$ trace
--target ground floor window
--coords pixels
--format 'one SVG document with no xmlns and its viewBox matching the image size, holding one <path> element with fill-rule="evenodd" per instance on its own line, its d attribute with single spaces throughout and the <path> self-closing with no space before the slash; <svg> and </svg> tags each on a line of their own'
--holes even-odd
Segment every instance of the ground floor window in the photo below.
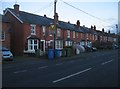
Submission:
<svg viewBox="0 0 120 89">
<path fill-rule="evenodd" d="M 61 40 L 56 40 L 56 49 L 62 49 L 63 47 L 63 41 Z"/>
<path fill-rule="evenodd" d="M 65 46 L 72 46 L 72 41 L 66 41 L 65 44 Z"/>
<path fill-rule="evenodd" d="M 37 50 L 39 46 L 38 42 L 40 42 L 36 39 L 29 39 L 28 42 L 28 49 L 29 51 L 33 51 Z"/>
</svg>

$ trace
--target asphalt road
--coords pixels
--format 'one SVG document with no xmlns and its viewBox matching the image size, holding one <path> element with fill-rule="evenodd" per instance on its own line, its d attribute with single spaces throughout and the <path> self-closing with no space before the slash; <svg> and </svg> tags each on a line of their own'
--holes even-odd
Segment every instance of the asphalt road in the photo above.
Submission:
<svg viewBox="0 0 120 89">
<path fill-rule="evenodd" d="M 88 53 L 81 54 L 77 56 L 73 57 L 63 60 L 64 58 L 62 60 L 58 59 L 54 61 L 48 61 L 50 60 L 44 61 L 29 61 L 12 64 L 3 65 L 2 82 L 3 87 L 118 87 L 118 52 L 117 50 L 114 50 L 110 51 L 100 51 Z"/>
</svg>

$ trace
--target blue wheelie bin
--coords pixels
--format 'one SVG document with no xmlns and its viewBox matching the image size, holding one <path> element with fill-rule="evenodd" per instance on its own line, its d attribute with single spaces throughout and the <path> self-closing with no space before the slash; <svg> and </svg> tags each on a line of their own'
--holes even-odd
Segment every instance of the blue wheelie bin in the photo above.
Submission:
<svg viewBox="0 0 120 89">
<path fill-rule="evenodd" d="M 55 57 L 58 58 L 60 57 L 60 49 L 55 49 Z"/>
<path fill-rule="evenodd" d="M 52 49 L 48 49 L 48 59 L 52 60 L 54 57 L 54 50 Z"/>
</svg>

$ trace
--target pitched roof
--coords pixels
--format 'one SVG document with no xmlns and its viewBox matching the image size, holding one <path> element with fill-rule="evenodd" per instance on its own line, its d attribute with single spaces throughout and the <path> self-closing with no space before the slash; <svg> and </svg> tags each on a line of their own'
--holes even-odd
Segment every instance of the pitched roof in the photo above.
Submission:
<svg viewBox="0 0 120 89">
<path fill-rule="evenodd" d="M 34 24 L 46 26 L 51 25 L 49 24 L 54 23 L 54 19 L 53 19 L 46 17 L 34 14 L 22 11 L 19 11 L 19 15 L 16 15 L 14 11 L 14 9 L 9 8 L 5 9 L 9 11 L 13 13 L 11 14 L 14 14 L 17 19 L 21 21 L 19 22 Z M 69 30 L 74 31 L 85 33 L 86 32 L 90 32 L 85 26 L 85 28 L 81 26 L 80 27 L 79 29 L 75 24 L 73 24 L 66 22 L 62 21 L 58 21 L 57 27 L 62 28 L 65 30 Z"/>
</svg>

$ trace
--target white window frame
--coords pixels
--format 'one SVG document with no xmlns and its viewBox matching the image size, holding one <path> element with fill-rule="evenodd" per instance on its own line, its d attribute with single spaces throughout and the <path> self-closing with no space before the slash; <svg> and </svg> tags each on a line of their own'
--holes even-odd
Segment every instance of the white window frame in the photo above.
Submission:
<svg viewBox="0 0 120 89">
<path fill-rule="evenodd" d="M 66 41 L 65 44 L 67 46 L 72 46 L 72 41 Z"/>
<path fill-rule="evenodd" d="M 82 34 L 81 32 L 81 40 L 82 38 L 83 32 Z"/>
<path fill-rule="evenodd" d="M 46 27 L 47 26 L 42 26 L 43 37 L 44 35 L 45 37 Z"/>
<path fill-rule="evenodd" d="M 70 38 L 70 30 L 67 30 L 67 38 Z"/>
<path fill-rule="evenodd" d="M 63 49 L 63 41 L 61 40 L 56 40 L 56 49 Z"/>
<path fill-rule="evenodd" d="M 36 35 L 36 25 L 32 24 L 31 25 L 31 35 Z"/>
<path fill-rule="evenodd" d="M 61 35 L 61 29 L 59 28 L 57 28 L 57 36 L 60 37 Z"/>
<path fill-rule="evenodd" d="M 73 38 L 75 38 L 75 31 L 73 31 Z"/>
<path fill-rule="evenodd" d="M 39 43 L 37 39 L 36 39 L 28 39 L 28 51 L 35 51 L 35 46 L 37 46 L 37 50 L 39 46 Z M 35 40 L 38 42 L 35 44 Z M 32 44 L 31 42 L 32 40 Z M 31 48 L 32 46 L 32 50 Z"/>
<path fill-rule="evenodd" d="M 95 40 L 97 40 L 97 35 L 95 35 Z"/>
<path fill-rule="evenodd" d="M 5 32 L 2 31 L 1 34 L 1 41 L 5 41 Z"/>
<path fill-rule="evenodd" d="M 86 37 L 88 40 L 88 34 L 87 32 Z"/>
<path fill-rule="evenodd" d="M 78 34 L 80 33 L 76 32 L 76 38 L 78 38 Z"/>
<path fill-rule="evenodd" d="M 94 41 L 94 35 L 93 33 L 92 38 Z"/>
</svg>

